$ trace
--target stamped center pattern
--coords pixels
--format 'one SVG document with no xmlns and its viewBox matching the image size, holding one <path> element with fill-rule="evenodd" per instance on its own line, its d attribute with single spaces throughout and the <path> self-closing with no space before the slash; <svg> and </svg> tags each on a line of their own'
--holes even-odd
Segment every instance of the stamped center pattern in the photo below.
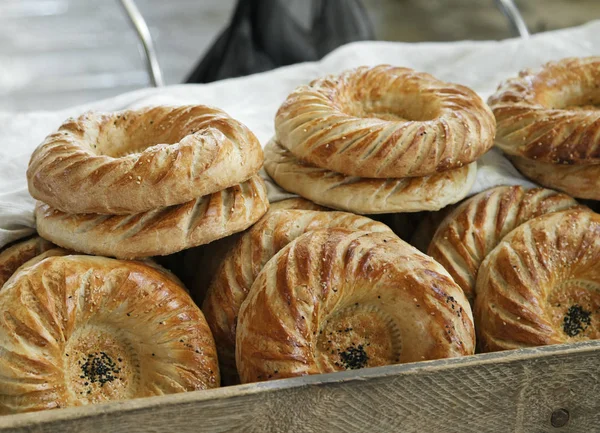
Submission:
<svg viewBox="0 0 600 433">
<path fill-rule="evenodd" d="M 568 339 L 595 339 L 600 338 L 600 282 L 580 279 L 571 279 L 563 282 L 555 288 L 548 296 L 548 301 L 550 308 L 551 320 L 557 330 L 559 328 L 563 338 Z"/>
<path fill-rule="evenodd" d="M 64 351 L 64 359 L 67 377 L 66 381 L 72 392 L 73 398 L 81 404 L 87 404 L 104 401 L 131 398 L 135 393 L 138 385 L 139 371 L 139 362 L 130 342 L 117 330 L 110 330 L 103 326 L 97 326 L 89 325 L 78 330 L 69 340 Z"/>
<path fill-rule="evenodd" d="M 320 331 L 317 343 L 316 356 L 317 363 L 321 372 L 325 372 L 349 370 L 400 363 L 401 353 L 401 336 L 398 326 L 391 317 L 375 305 L 357 303 L 337 311 L 324 324 Z"/>
</svg>

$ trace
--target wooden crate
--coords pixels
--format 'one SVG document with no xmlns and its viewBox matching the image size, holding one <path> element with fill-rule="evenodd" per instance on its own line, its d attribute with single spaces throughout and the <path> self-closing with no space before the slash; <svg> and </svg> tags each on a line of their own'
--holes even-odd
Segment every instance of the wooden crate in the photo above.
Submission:
<svg viewBox="0 0 600 433">
<path fill-rule="evenodd" d="M 477 355 L 468 357 L 391 366 L 259 383 L 211 390 L 140 399 L 83 407 L 0 417 L 0 432 L 104 433 L 171 432 L 183 433 L 214 432 L 419 432 L 478 432 L 600 432 L 600 341 L 570 344 Z"/>
</svg>

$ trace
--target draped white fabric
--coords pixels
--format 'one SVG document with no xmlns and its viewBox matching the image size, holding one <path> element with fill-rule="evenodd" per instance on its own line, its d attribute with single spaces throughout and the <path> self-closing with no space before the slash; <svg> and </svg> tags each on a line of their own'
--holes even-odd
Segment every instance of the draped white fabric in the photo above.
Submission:
<svg viewBox="0 0 600 433">
<path fill-rule="evenodd" d="M 30 154 L 46 135 L 54 130 L 69 116 L 75 116 L 89 109 L 108 111 L 159 104 L 204 104 L 217 106 L 244 123 L 255 133 L 264 145 L 273 135 L 273 120 L 278 107 L 295 87 L 323 75 L 362 65 L 393 64 L 431 73 L 440 79 L 463 84 L 472 88 L 485 99 L 493 92 L 500 81 L 517 73 L 520 69 L 539 66 L 544 62 L 572 56 L 600 55 L 600 20 L 580 27 L 535 35 L 527 40 L 514 39 L 502 41 L 435 43 L 360 42 L 347 45 L 336 50 L 319 62 L 294 65 L 255 75 L 207 84 L 183 85 L 144 89 L 94 103 L 58 111 L 19 114 L 0 112 L 0 246 L 33 232 L 35 225 L 33 214 L 34 201 L 28 194 L 25 173 Z M 480 159 L 477 178 L 472 194 L 496 185 L 505 184 L 530 184 L 522 178 L 505 158 L 495 149 Z M 276 201 L 288 196 L 274 185 L 269 184 L 269 199 Z"/>
</svg>

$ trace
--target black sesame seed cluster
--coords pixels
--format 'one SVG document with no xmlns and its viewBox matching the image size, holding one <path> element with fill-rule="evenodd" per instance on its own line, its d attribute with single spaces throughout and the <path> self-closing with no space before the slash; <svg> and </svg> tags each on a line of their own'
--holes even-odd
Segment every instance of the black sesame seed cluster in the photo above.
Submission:
<svg viewBox="0 0 600 433">
<path fill-rule="evenodd" d="M 81 373 L 80 378 L 85 379 L 84 386 L 88 386 L 91 384 L 99 383 L 102 388 L 104 384 L 121 379 L 118 375 L 121 371 L 121 369 L 115 361 L 104 351 L 90 353 L 77 363 L 80 365 Z M 122 358 L 117 358 L 118 363 L 122 363 Z M 88 388 L 87 394 L 91 394 L 91 388 Z"/>
</svg>

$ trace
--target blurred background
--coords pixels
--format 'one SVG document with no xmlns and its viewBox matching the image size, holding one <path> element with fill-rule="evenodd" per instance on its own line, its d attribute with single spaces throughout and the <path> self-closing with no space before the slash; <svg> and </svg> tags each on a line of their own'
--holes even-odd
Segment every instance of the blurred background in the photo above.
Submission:
<svg viewBox="0 0 600 433">
<path fill-rule="evenodd" d="M 0 0 L 0 110 L 21 111 L 58 109 L 112 96 L 149 85 L 149 78 L 140 49 L 139 41 L 119 1 L 115 0 L 92 1 L 84 0 Z M 373 27 L 376 39 L 409 42 L 503 39 L 514 35 L 506 18 L 493 0 L 362 0 Z M 146 21 L 153 39 L 165 84 L 176 84 L 184 82 L 230 19 L 236 0 L 136 0 L 136 4 Z M 531 33 L 576 26 L 600 17 L 600 0 L 515 0 L 517 5 Z M 303 13 L 297 4 L 306 0 L 286 0 L 290 9 Z M 300 21 L 308 21 L 308 17 L 298 16 Z"/>
</svg>

